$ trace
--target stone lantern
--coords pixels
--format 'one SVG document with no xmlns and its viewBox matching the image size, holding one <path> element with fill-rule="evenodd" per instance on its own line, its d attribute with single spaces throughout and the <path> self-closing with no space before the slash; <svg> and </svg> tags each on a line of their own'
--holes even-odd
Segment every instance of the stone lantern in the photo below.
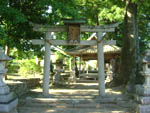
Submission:
<svg viewBox="0 0 150 113">
<path fill-rule="evenodd" d="M 5 69 L 5 62 L 11 60 L 11 58 L 10 58 L 4 54 L 3 50 L 0 46 L 0 113 L 17 113 L 16 108 L 16 107 L 18 103 L 18 99 L 16 98 L 12 92 L 10 92 L 9 87 L 5 84 L 3 80 L 3 76 L 7 71 L 7 69 Z"/>
<path fill-rule="evenodd" d="M 144 54 L 144 56 L 142 60 L 142 65 L 143 71 L 141 73 L 145 78 L 145 82 L 143 86 L 144 86 L 144 88 L 150 89 L 150 52 L 148 49 Z"/>
<path fill-rule="evenodd" d="M 63 60 L 61 59 L 60 59 L 56 61 L 57 62 L 53 64 L 55 64 L 55 72 L 56 72 L 53 78 L 54 83 L 56 84 L 60 84 L 61 80 L 61 73 L 64 72 L 64 66 L 65 66 L 67 65 L 63 64 Z"/>
<path fill-rule="evenodd" d="M 145 81 L 143 85 L 137 85 L 136 88 L 136 95 L 135 95 L 137 102 L 138 102 L 137 107 L 136 109 L 138 113 L 150 113 L 150 50 L 146 50 L 148 51 L 145 51 L 144 56 L 142 59 L 142 67 L 143 71 L 142 69 L 141 74 L 145 77 Z"/>
</svg>

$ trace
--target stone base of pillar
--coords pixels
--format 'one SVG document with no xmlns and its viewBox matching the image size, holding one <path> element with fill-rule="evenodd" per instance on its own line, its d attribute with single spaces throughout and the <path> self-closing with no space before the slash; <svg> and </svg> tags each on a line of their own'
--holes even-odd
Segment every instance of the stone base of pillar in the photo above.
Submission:
<svg viewBox="0 0 150 113">
<path fill-rule="evenodd" d="M 138 105 L 136 110 L 137 112 L 138 113 L 150 113 L 150 105 Z"/>
<path fill-rule="evenodd" d="M 141 104 L 143 105 L 147 105 L 150 104 L 150 96 L 136 96 L 136 100 Z"/>
<path fill-rule="evenodd" d="M 0 101 L 0 113 L 12 113 L 12 110 L 13 112 L 16 107 L 18 103 L 18 99 L 13 99 L 15 100 L 12 100 L 7 103 L 1 103 Z"/>
<path fill-rule="evenodd" d="M 6 84 L 5 86 L 1 86 L 0 89 L 0 113 L 15 113 L 14 110 L 14 108 L 15 110 L 18 103 L 18 99 L 15 97 L 14 93 L 10 92 L 9 93 L 9 88 Z"/>
<path fill-rule="evenodd" d="M 150 88 L 149 87 L 145 87 L 141 85 L 137 85 L 136 88 L 136 94 L 140 95 L 141 96 L 146 96 L 144 95 L 149 96 L 150 96 Z"/>
<path fill-rule="evenodd" d="M 9 93 L 9 88 L 6 84 L 5 86 L 0 86 L 0 95 L 3 95 Z"/>
<path fill-rule="evenodd" d="M 16 108 L 8 112 L 0 112 L 1 113 L 18 113 Z"/>
<path fill-rule="evenodd" d="M 136 87 L 136 94 L 138 95 L 135 95 L 135 98 L 138 103 L 136 107 L 136 111 L 139 113 L 150 113 L 150 89 L 148 88 L 149 89 L 144 88 L 141 84 L 141 86 L 139 85 L 137 86 Z"/>
<path fill-rule="evenodd" d="M 60 72 L 58 75 L 58 73 L 54 75 L 54 80 L 53 78 L 54 84 L 60 84 L 61 82 L 61 77 Z"/>
<path fill-rule="evenodd" d="M 76 83 L 76 80 L 75 71 L 71 71 L 73 72 L 70 72 L 69 82 Z"/>
</svg>

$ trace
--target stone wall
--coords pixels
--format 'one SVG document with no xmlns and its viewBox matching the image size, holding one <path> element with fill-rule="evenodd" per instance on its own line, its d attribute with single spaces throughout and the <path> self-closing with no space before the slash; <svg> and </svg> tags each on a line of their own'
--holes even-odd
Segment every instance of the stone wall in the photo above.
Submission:
<svg viewBox="0 0 150 113">
<path fill-rule="evenodd" d="M 27 79 L 21 79 L 13 80 L 13 82 L 9 82 L 7 83 L 11 91 L 15 93 L 18 97 L 26 93 L 31 89 L 36 87 L 40 85 L 40 80 L 41 82 L 40 78 L 31 78 Z"/>
</svg>

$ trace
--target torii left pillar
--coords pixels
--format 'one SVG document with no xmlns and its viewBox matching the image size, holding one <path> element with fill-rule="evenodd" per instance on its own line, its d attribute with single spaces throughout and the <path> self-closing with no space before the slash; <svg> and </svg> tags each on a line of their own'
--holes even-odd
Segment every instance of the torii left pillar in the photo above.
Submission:
<svg viewBox="0 0 150 113">
<path fill-rule="evenodd" d="M 50 45 L 48 41 L 49 40 L 51 39 L 51 32 L 46 32 L 45 43 L 45 50 L 44 65 L 44 70 L 43 85 L 43 94 L 44 96 L 48 96 L 49 94 L 49 90 L 50 76 L 50 57 L 51 49 Z"/>
<path fill-rule="evenodd" d="M 104 66 L 104 59 L 103 44 L 102 38 L 103 36 L 103 32 L 97 32 L 97 36 L 98 40 L 97 38 L 98 42 L 97 46 L 98 52 L 97 51 L 98 57 L 98 75 L 99 89 L 99 95 L 101 96 L 105 96 L 105 81 Z"/>
</svg>

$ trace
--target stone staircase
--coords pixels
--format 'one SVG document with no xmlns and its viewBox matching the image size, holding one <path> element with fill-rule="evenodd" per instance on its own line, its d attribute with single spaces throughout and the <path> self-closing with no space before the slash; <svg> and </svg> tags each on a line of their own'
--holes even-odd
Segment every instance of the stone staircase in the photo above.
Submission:
<svg viewBox="0 0 150 113">
<path fill-rule="evenodd" d="M 106 95 L 107 96 L 103 97 L 98 96 L 98 84 L 96 83 L 77 83 L 73 84 L 69 84 L 69 86 L 63 86 L 51 87 L 50 90 L 50 94 L 47 98 L 43 97 L 42 93 L 42 89 L 36 89 L 23 96 L 19 99 L 18 113 L 135 113 L 132 109 L 133 103 L 129 98 L 127 95 L 124 95 L 119 91 L 123 88 L 121 87 L 109 89 L 106 89 Z"/>
<path fill-rule="evenodd" d="M 75 96 L 59 96 L 48 98 L 41 98 L 43 97 L 38 98 L 34 98 L 28 97 L 25 99 L 20 99 L 18 108 L 18 112 L 21 113 L 131 113 L 132 109 L 131 108 L 132 101 L 131 103 L 127 98 L 121 97 L 105 97 L 91 96 L 85 95 L 87 96 L 79 96 L 73 95 Z"/>
</svg>

